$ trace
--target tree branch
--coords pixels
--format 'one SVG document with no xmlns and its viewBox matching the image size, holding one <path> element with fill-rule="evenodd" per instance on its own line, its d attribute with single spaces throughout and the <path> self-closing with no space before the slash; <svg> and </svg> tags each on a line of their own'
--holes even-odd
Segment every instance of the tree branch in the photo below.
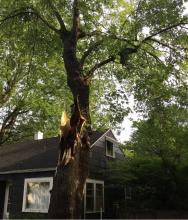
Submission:
<svg viewBox="0 0 188 220">
<path fill-rule="evenodd" d="M 19 108 L 17 107 L 15 107 L 12 112 L 10 112 L 4 120 L 1 127 L 0 132 L 0 139 L 2 143 L 3 138 L 6 134 L 9 129 L 13 126 L 17 117 L 19 113 Z"/>
<path fill-rule="evenodd" d="M 17 68 L 15 69 L 17 69 L 12 78 L 13 79 L 7 80 L 7 86 L 4 93 L 1 95 L 0 100 L 0 107 L 2 107 L 10 98 L 13 90 L 19 82 L 20 81 L 19 76 L 21 75 L 19 74 L 23 72 L 22 67 L 23 66 L 20 60 L 20 59 L 16 62 L 17 64 Z M 35 46 L 35 41 L 34 44 L 31 50 L 31 58 L 30 58 L 28 71 L 26 75 L 27 75 L 27 82 L 29 79 L 30 73 L 32 61 L 34 56 Z M 7 65 L 8 67 L 8 62 Z"/>
<path fill-rule="evenodd" d="M 22 104 L 21 104 L 17 106 L 10 112 L 8 114 L 4 120 L 1 126 L 0 133 L 0 145 L 1 145 L 9 139 L 10 134 L 11 130 L 15 124 L 16 120 L 18 116 L 18 115 L 23 114 L 29 112 L 29 110 L 21 110 L 22 106 Z"/>
<path fill-rule="evenodd" d="M 8 81 L 7 82 L 7 88 L 5 90 L 4 95 L 3 93 L 0 101 L 0 107 L 2 107 L 2 105 L 6 102 L 7 102 L 10 97 L 10 96 L 18 81 L 17 79 L 19 74 L 17 73 L 16 72 L 12 80 Z"/>
<path fill-rule="evenodd" d="M 60 25 L 61 29 L 61 31 L 66 32 L 67 32 L 67 30 L 64 22 L 61 15 L 60 14 L 57 9 L 52 3 L 51 0 L 48 0 L 49 5 L 52 10 Z"/>
<path fill-rule="evenodd" d="M 85 37 L 85 32 L 81 30 L 81 28 L 79 26 L 79 14 L 78 1 L 80 0 L 74 0 L 73 5 L 73 10 L 72 25 L 71 31 L 72 39 L 73 39 L 76 46 L 77 41 L 82 38 Z"/>
<path fill-rule="evenodd" d="M 108 37 L 112 39 L 122 41 L 127 43 L 132 46 L 136 46 L 134 44 L 135 41 L 131 41 L 125 38 L 120 37 L 110 33 L 106 33 L 102 32 L 100 33 L 102 34 L 106 37 Z"/>
<path fill-rule="evenodd" d="M 115 59 L 115 57 L 113 56 L 109 57 L 108 59 L 104 60 L 99 63 L 98 63 L 94 66 L 88 71 L 87 76 L 89 78 L 92 76 L 95 71 L 96 70 L 109 63 L 114 61 Z"/>
<path fill-rule="evenodd" d="M 188 50 L 188 48 L 180 47 L 173 47 L 170 45 L 160 41 L 160 40 L 153 38 L 150 39 L 150 40 L 155 42 L 159 44 L 172 50 L 180 49 L 181 50 Z"/>
<path fill-rule="evenodd" d="M 72 27 L 72 31 L 75 35 L 76 34 L 78 29 L 79 23 L 79 15 L 78 4 L 78 0 L 74 0 L 73 5 L 73 12 Z"/>
<path fill-rule="evenodd" d="M 100 46 L 103 40 L 99 40 L 101 41 L 98 41 L 92 44 L 88 47 L 88 50 L 86 50 L 82 57 L 80 61 L 80 66 L 83 67 L 85 61 L 88 56 L 95 50 Z"/>
<path fill-rule="evenodd" d="M 188 23 L 184 22 L 179 22 L 181 23 L 174 24 L 160 30 L 154 33 L 153 33 L 149 36 L 144 39 L 143 42 L 148 40 L 152 40 L 150 39 L 155 36 L 168 31 L 172 29 L 182 25 L 186 25 Z"/>
<path fill-rule="evenodd" d="M 81 39 L 87 37 L 91 37 L 96 35 L 100 35 L 101 37 L 101 34 L 105 34 L 103 32 L 96 30 L 93 31 L 88 33 L 87 33 L 83 31 L 80 32 L 82 33 L 78 35 L 78 39 Z"/>
<path fill-rule="evenodd" d="M 159 60 L 161 59 L 154 54 L 142 48 L 140 49 L 143 50 L 147 55 L 147 53 L 156 60 L 156 61 L 164 66 L 166 65 L 161 61 L 163 60 Z"/>
<path fill-rule="evenodd" d="M 187 61 L 187 57 L 186 56 L 182 56 L 182 50 L 184 50 L 184 52 L 188 51 L 188 48 L 180 47 L 172 47 L 172 46 L 160 41 L 156 39 L 152 38 L 151 41 L 153 40 L 155 42 L 163 46 L 164 47 L 166 47 L 170 49 L 170 51 L 175 51 L 175 52 L 179 58 L 180 56 L 181 58 L 182 59 L 186 59 Z M 155 50 L 155 48 L 148 42 L 143 42 L 148 45 L 153 49 Z M 165 51 L 163 52 L 168 53 L 169 52 Z M 163 51 L 159 50 L 160 51 L 162 52 Z"/>
<path fill-rule="evenodd" d="M 96 30 L 88 33 L 84 33 L 82 37 L 82 38 L 85 37 L 91 37 L 95 35 L 100 34 L 100 32 Z"/>
<path fill-rule="evenodd" d="M 8 16 L 1 20 L 0 21 L 0 25 L 8 20 L 13 19 L 16 17 L 18 17 L 26 15 L 28 16 L 28 15 L 32 16 L 30 15 L 35 15 L 37 17 L 49 28 L 53 31 L 59 34 L 59 30 L 57 29 L 45 19 L 42 15 L 38 13 L 36 9 L 30 8 L 26 8 L 23 10 L 22 8 L 21 11 L 17 10 L 19 11 L 15 13 L 14 11 L 13 14 L 8 15 Z"/>
</svg>

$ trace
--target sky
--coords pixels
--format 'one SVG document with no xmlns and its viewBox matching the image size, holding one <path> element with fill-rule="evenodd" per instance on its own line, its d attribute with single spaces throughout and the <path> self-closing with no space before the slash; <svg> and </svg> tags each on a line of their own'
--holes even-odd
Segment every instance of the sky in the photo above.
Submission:
<svg viewBox="0 0 188 220">
<path fill-rule="evenodd" d="M 138 114 L 133 110 L 134 102 L 134 98 L 132 97 L 134 96 L 130 97 L 129 102 L 129 107 L 131 108 L 132 112 L 133 113 L 131 113 L 126 117 L 125 117 L 124 121 L 123 121 L 121 126 L 121 130 L 117 130 L 121 133 L 118 135 L 117 133 L 119 132 L 115 132 L 115 134 L 119 142 L 120 141 L 122 143 L 129 140 L 131 135 L 133 131 L 132 124 L 133 124 L 133 120 L 138 120 L 140 118 Z"/>
<path fill-rule="evenodd" d="M 121 130 L 119 130 L 119 136 L 117 131 L 114 132 L 119 142 L 120 141 L 122 144 L 125 140 L 126 141 L 130 140 L 131 135 L 133 131 L 132 125 L 133 123 L 133 119 L 134 121 L 139 119 L 140 118 L 138 114 L 133 110 L 134 103 L 134 99 L 133 96 L 132 96 L 129 101 L 130 103 L 130 108 L 132 109 L 132 113 L 131 113 L 126 117 L 125 117 L 124 121 L 123 121 L 121 126 Z M 187 15 L 188 15 L 188 2 L 184 3 L 186 9 L 185 10 L 184 14 Z"/>
</svg>

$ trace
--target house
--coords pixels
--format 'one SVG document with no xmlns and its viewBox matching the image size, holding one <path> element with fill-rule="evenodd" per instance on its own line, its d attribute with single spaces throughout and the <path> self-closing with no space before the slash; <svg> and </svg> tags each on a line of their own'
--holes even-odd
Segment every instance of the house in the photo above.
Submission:
<svg viewBox="0 0 188 220">
<path fill-rule="evenodd" d="M 32 140 L 22 143 L 11 144 L 0 148 L 0 218 L 46 218 L 50 199 L 50 193 L 53 183 L 53 177 L 55 172 L 58 155 L 58 147 L 59 137 L 52 137 L 54 138 Z M 105 192 L 105 179 L 102 171 L 104 171 L 109 160 L 122 160 L 124 156 L 112 131 L 108 130 L 103 132 L 93 132 L 90 138 L 91 140 L 90 163 L 89 168 L 89 178 L 88 178 L 85 190 L 83 206 L 83 218 L 99 218 L 101 214 L 106 217 L 113 217 L 109 215 L 112 211 L 113 204 L 109 204 L 108 199 L 108 192 Z"/>
</svg>

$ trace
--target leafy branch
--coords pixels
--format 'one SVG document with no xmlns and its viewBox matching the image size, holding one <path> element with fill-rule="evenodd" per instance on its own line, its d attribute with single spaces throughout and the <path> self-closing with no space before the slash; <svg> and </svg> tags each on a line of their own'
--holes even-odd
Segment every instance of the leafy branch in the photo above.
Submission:
<svg viewBox="0 0 188 220">
<path fill-rule="evenodd" d="M 84 53 L 80 61 L 80 65 L 82 68 L 84 64 L 87 57 L 100 46 L 103 41 L 104 40 L 99 40 L 101 41 L 98 41 L 90 45 L 86 51 Z"/>
<path fill-rule="evenodd" d="M 114 62 L 115 58 L 116 57 L 112 56 L 100 62 L 95 65 L 88 71 L 87 76 L 89 79 L 91 77 L 96 70 L 107 64 L 111 62 Z"/>
<path fill-rule="evenodd" d="M 188 22 L 187 22 L 181 21 L 183 22 L 180 22 L 176 24 L 171 25 L 165 28 L 163 28 L 154 33 L 153 33 L 149 36 L 144 39 L 143 42 L 149 40 L 150 40 L 155 36 L 161 34 L 177 27 L 180 26 L 188 24 Z"/>
<path fill-rule="evenodd" d="M 56 33 L 59 34 L 59 30 L 56 28 L 46 20 L 46 18 L 40 14 L 37 10 L 31 7 L 25 7 L 27 8 L 22 8 L 18 10 L 14 11 L 4 18 L 0 20 L 0 25 L 1 25 L 5 22 L 9 20 L 11 20 L 17 17 L 19 17 L 23 18 L 25 16 L 31 16 L 33 15 L 40 19 L 46 26 Z"/>
<path fill-rule="evenodd" d="M 67 32 L 67 30 L 64 22 L 62 18 L 62 17 L 57 9 L 53 4 L 51 0 L 48 0 L 48 3 L 53 12 L 53 13 L 57 19 L 60 25 L 61 29 L 61 31 L 66 32 Z"/>
<path fill-rule="evenodd" d="M 12 111 L 10 111 L 4 120 L 1 126 L 0 133 L 0 145 L 1 145 L 7 141 L 8 140 L 10 131 L 14 125 L 16 120 L 18 116 L 19 115 L 27 112 L 29 111 L 24 110 L 24 111 L 22 110 L 21 112 L 21 104 L 20 106 L 16 106 Z"/>
</svg>

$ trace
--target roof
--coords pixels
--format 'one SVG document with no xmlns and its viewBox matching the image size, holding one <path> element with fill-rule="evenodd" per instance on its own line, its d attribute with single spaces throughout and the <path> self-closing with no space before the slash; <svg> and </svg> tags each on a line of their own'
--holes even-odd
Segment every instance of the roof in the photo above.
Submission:
<svg viewBox="0 0 188 220">
<path fill-rule="evenodd" d="M 0 173 L 2 172 L 20 170 L 33 170 L 37 169 L 44 170 L 48 168 L 53 169 L 56 167 L 58 156 L 58 149 L 59 137 L 52 137 L 54 138 L 50 138 L 39 140 L 34 140 L 25 142 L 6 145 L 0 148 Z M 102 132 L 97 131 L 93 131 L 91 136 L 90 137 L 91 145 L 93 144 L 101 137 L 106 133 L 106 131 Z"/>
</svg>

